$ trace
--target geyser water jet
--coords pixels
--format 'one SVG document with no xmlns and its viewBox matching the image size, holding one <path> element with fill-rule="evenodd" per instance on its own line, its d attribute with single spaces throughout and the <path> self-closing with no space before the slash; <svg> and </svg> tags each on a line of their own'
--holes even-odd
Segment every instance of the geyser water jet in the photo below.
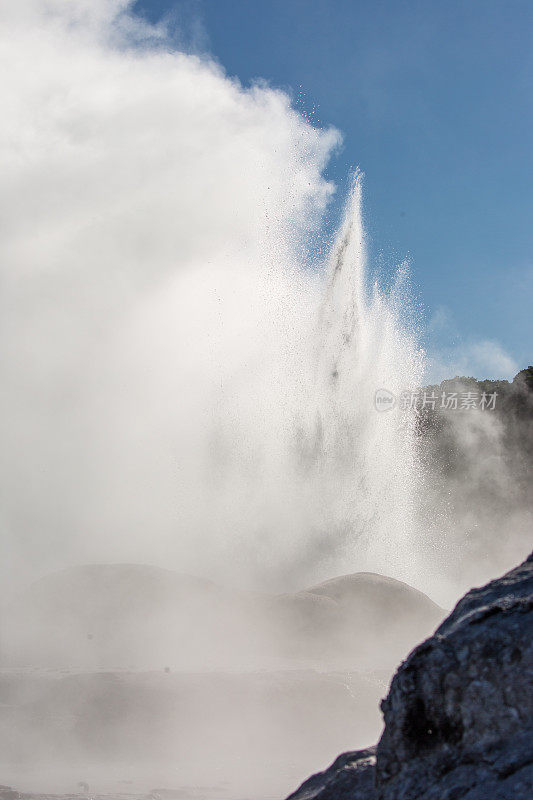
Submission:
<svg viewBox="0 0 533 800">
<path fill-rule="evenodd" d="M 362 176 L 356 173 L 341 227 L 329 261 L 326 286 L 316 333 L 318 356 L 316 388 L 316 417 L 322 441 L 318 477 L 332 517 L 324 521 L 334 536 L 337 532 L 346 539 L 345 553 L 356 569 L 370 568 L 413 581 L 416 562 L 405 563 L 406 546 L 415 555 L 415 496 L 419 473 L 416 439 L 416 418 L 414 410 L 401 406 L 401 391 L 420 384 L 423 363 L 412 323 L 405 314 L 409 289 L 406 274 L 400 272 L 391 292 L 385 293 L 376 285 L 368 287 L 367 263 L 362 214 Z M 376 403 L 376 393 L 385 389 L 394 399 L 394 405 L 382 414 Z"/>
<path fill-rule="evenodd" d="M 328 577 L 336 573 L 369 569 L 413 581 L 416 575 L 415 501 L 419 470 L 416 442 L 416 413 L 399 401 L 402 390 L 419 385 L 422 371 L 422 356 L 413 330 L 409 328 L 404 314 L 409 285 L 402 271 L 390 292 L 382 292 L 377 285 L 367 286 L 365 238 L 362 221 L 362 175 L 356 175 L 347 201 L 344 218 L 326 268 L 322 290 L 312 315 L 301 314 L 289 337 L 280 339 L 270 361 L 263 364 L 253 405 L 243 405 L 240 383 L 230 395 L 225 388 L 225 410 L 216 430 L 216 458 L 223 458 L 223 476 L 217 490 L 217 508 L 226 509 L 235 501 L 235 487 L 247 487 L 241 498 L 248 510 L 232 508 L 237 515 L 244 513 L 254 529 L 258 519 L 267 525 L 254 541 L 262 551 L 265 539 L 283 555 L 281 575 L 296 582 Z M 398 400 L 386 413 L 380 413 L 374 400 L 378 389 L 385 389 Z M 304 293 L 310 288 L 304 281 L 292 301 L 305 309 Z"/>
</svg>

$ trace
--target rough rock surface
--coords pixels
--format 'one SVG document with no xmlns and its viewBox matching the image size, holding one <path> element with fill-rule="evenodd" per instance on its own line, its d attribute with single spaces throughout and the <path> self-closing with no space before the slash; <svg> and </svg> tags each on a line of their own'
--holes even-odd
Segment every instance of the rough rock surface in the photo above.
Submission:
<svg viewBox="0 0 533 800">
<path fill-rule="evenodd" d="M 398 670 L 382 707 L 385 729 L 377 748 L 375 768 L 367 755 L 365 770 L 356 767 L 368 751 L 343 755 L 324 773 L 309 780 L 292 796 L 292 800 L 348 800 L 362 796 L 382 800 L 532 800 L 533 791 L 533 553 L 524 563 L 501 578 L 468 593 L 432 637 L 416 648 Z M 362 788 L 373 783 L 374 789 Z"/>
<path fill-rule="evenodd" d="M 375 747 L 369 749 L 346 753 L 338 757 L 328 769 L 311 777 L 292 795 L 286 800 L 342 800 L 346 798 L 353 800 L 375 800 L 377 796 L 374 785 L 375 777 Z"/>
</svg>

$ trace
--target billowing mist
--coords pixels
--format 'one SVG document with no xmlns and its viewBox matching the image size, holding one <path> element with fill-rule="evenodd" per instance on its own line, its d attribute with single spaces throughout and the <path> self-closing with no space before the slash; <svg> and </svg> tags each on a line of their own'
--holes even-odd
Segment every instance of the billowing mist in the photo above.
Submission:
<svg viewBox="0 0 533 800">
<path fill-rule="evenodd" d="M 322 238 L 323 224 L 335 187 L 324 178 L 325 166 L 342 140 L 335 129 L 317 129 L 294 109 L 288 94 L 261 83 L 245 89 L 211 59 L 174 51 L 163 26 L 153 27 L 135 17 L 126 0 L 24 0 L 1 7 L 1 51 L 10 73 L 3 99 L 2 158 L 1 439 L 2 701 L 9 710 L 0 725 L 3 778 L 39 791 L 74 791 L 78 780 L 127 792 L 188 785 L 211 786 L 204 796 L 233 800 L 249 781 L 263 781 L 263 797 L 274 796 L 339 751 L 374 741 L 381 726 L 378 704 L 394 666 L 435 626 L 465 587 L 515 563 L 528 549 L 522 532 L 531 516 L 531 498 L 521 482 L 520 434 L 506 435 L 501 418 L 484 413 L 446 416 L 446 438 L 437 440 L 413 407 L 397 402 L 403 392 L 424 385 L 425 361 L 405 266 L 399 267 L 391 288 L 384 292 L 367 275 L 361 175 L 356 171 L 335 242 Z M 452 468 L 448 456 L 460 448 L 460 465 Z"/>
<path fill-rule="evenodd" d="M 3 50 L 11 69 L 3 136 L 3 377 L 2 410 L 4 517 L 11 567 L 3 560 L 5 579 L 22 570 L 35 574 L 72 562 L 138 560 L 205 572 L 231 565 L 250 541 L 249 554 L 261 549 L 273 568 L 283 557 L 267 537 L 275 537 L 275 518 L 261 520 L 261 530 L 248 531 L 246 490 L 214 509 L 212 487 L 222 455 L 221 428 L 244 416 L 240 437 L 245 440 L 255 414 L 266 428 L 274 416 L 291 358 L 296 362 L 310 312 L 316 303 L 316 279 L 303 272 L 302 252 L 313 238 L 332 188 L 320 175 L 327 158 L 340 139 L 335 131 L 317 131 L 295 112 L 285 94 L 260 86 L 245 91 L 214 63 L 168 51 L 163 36 L 118 13 L 121 3 L 23 3 L 3 11 Z M 245 408 L 235 407 L 235 394 Z"/>
<path fill-rule="evenodd" d="M 420 381 L 417 350 L 398 322 L 401 310 L 377 294 L 364 300 L 364 239 L 360 216 L 360 182 L 354 189 L 325 298 L 319 225 L 333 189 L 321 173 L 340 137 L 334 130 L 317 130 L 293 110 L 288 96 L 263 85 L 244 90 L 212 62 L 167 50 L 163 32 L 137 24 L 115 4 L 24 4 L 5 12 L 4 51 L 12 67 L 4 140 L 3 335 L 2 394 L 4 517 L 10 567 L 4 559 L 4 579 L 30 578 L 64 565 L 95 561 L 141 561 L 216 578 L 283 589 L 301 588 L 306 581 L 369 567 L 414 580 L 413 565 L 401 561 L 411 523 L 413 476 L 409 419 L 398 433 L 398 415 L 385 419 L 374 414 L 374 390 L 382 384 L 393 391 Z"/>
</svg>

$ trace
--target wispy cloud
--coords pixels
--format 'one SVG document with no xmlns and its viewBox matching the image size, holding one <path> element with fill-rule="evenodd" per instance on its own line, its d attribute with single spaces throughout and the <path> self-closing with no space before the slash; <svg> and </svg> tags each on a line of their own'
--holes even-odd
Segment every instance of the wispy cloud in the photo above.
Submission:
<svg viewBox="0 0 533 800">
<path fill-rule="evenodd" d="M 428 374 L 427 379 L 429 383 L 436 383 L 450 377 L 459 376 L 475 377 L 479 380 L 488 379 L 504 379 L 511 380 L 520 368 L 510 354 L 506 352 L 500 343 L 492 340 L 464 341 L 448 348 L 432 349 L 428 354 Z"/>
</svg>

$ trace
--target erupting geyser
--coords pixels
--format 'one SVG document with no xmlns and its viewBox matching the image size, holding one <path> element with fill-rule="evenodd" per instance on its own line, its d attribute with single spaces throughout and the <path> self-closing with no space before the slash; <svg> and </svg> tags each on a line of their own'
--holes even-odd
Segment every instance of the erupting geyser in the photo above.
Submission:
<svg viewBox="0 0 533 800">
<path fill-rule="evenodd" d="M 377 286 L 367 287 L 365 242 L 361 206 L 361 175 L 356 175 L 342 225 L 330 259 L 326 290 L 317 331 L 318 368 L 316 384 L 316 424 L 320 439 L 317 478 L 331 518 L 324 521 L 367 566 L 405 578 L 413 578 L 412 567 L 402 564 L 406 546 L 414 549 L 414 494 L 419 478 L 415 436 L 414 410 L 400 406 L 401 391 L 420 385 L 422 370 L 421 352 L 405 318 L 407 283 L 402 271 L 392 291 L 385 295 Z M 376 391 L 389 392 L 395 399 L 394 406 L 382 414 L 376 406 Z"/>
<path fill-rule="evenodd" d="M 334 187 L 324 177 L 324 167 L 341 138 L 337 130 L 314 127 L 292 107 L 289 96 L 267 86 L 242 87 L 210 60 L 166 50 L 161 31 L 139 22 L 126 2 L 94 3 L 77 2 L 10 6 L 3 45 L 12 64 L 4 153 L 6 166 L 3 306 L 5 390 L 1 399 L 5 494 L 4 525 L 16 564 L 4 573 L 6 583 L 23 583 L 65 566 L 90 562 L 149 563 L 248 587 L 291 590 L 348 572 L 370 569 L 412 582 L 416 572 L 411 529 L 417 474 L 413 412 L 396 406 L 385 414 L 375 411 L 375 392 L 382 389 L 393 395 L 420 384 L 421 358 L 403 307 L 408 293 L 403 269 L 390 292 L 368 284 L 361 210 L 361 177 L 355 179 L 329 265 L 323 270 L 307 253 L 320 230 Z M 27 71 L 29 56 L 47 68 Z M 144 44 L 131 46 L 134 33 Z"/>
<path fill-rule="evenodd" d="M 344 218 L 327 266 L 323 289 L 317 295 L 315 310 L 305 316 L 305 295 L 312 285 L 302 277 L 292 302 L 303 309 L 298 321 L 279 342 L 270 362 L 261 363 L 260 387 L 253 404 L 242 406 L 241 382 L 232 393 L 225 387 L 225 420 L 217 427 L 214 459 L 223 457 L 217 500 L 222 513 L 235 505 L 235 487 L 252 528 L 266 524 L 262 536 L 286 556 L 285 568 L 302 580 L 366 568 L 411 581 L 416 577 L 415 494 L 420 477 L 415 438 L 415 410 L 401 407 L 400 392 L 421 384 L 422 356 L 406 316 L 408 288 L 403 268 L 390 293 L 368 285 L 364 234 L 361 212 L 362 176 L 357 173 L 346 206 Z M 384 389 L 397 399 L 392 408 L 382 414 L 376 406 L 376 391 Z M 408 562 L 405 558 L 406 547 L 411 552 Z"/>
</svg>

